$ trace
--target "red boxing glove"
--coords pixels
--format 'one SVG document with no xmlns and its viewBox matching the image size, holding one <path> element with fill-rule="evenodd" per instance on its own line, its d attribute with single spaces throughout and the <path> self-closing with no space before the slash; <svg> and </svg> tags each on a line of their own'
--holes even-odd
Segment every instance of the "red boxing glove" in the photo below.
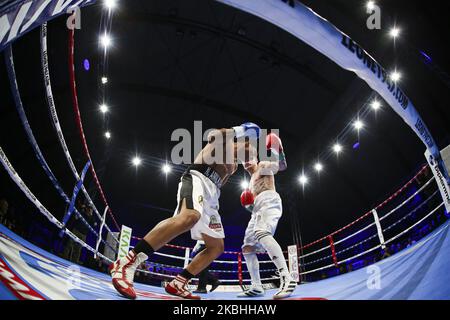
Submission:
<svg viewBox="0 0 450 320">
<path fill-rule="evenodd" d="M 287 169 L 287 163 L 282 143 L 281 139 L 275 134 L 274 133 L 270 133 L 266 138 L 266 146 L 267 150 L 271 150 L 272 154 L 278 156 L 279 164 L 279 171 L 283 171 Z"/>
<path fill-rule="evenodd" d="M 253 193 L 249 190 L 247 189 L 242 193 L 240 198 L 242 206 L 246 208 L 247 210 L 252 211 L 255 198 L 254 197 Z"/>
<path fill-rule="evenodd" d="M 275 134 L 273 133 L 271 133 L 267 135 L 266 140 L 266 146 L 267 150 L 274 150 L 278 152 L 279 153 L 283 152 L 283 147 L 281 139 Z"/>
</svg>

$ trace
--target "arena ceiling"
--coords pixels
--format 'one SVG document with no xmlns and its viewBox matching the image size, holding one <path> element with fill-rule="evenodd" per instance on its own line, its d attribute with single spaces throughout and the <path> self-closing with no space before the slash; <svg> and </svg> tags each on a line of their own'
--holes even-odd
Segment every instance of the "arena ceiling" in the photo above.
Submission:
<svg viewBox="0 0 450 320">
<path fill-rule="evenodd" d="M 75 47 L 77 82 L 80 106 L 88 142 L 101 182 L 114 213 L 120 222 L 134 227 L 140 236 L 160 220 L 169 216 L 176 203 L 176 193 L 179 174 L 174 172 L 166 177 L 161 171 L 161 164 L 170 159 L 170 152 L 175 143 L 170 141 L 171 133 L 178 128 L 193 129 L 194 121 L 201 120 L 204 128 L 226 127 L 253 120 L 265 128 L 280 128 L 291 169 L 279 177 L 279 189 L 285 201 L 286 217 L 282 220 L 278 234 L 285 243 L 292 242 L 291 216 L 299 217 L 303 240 L 307 242 L 330 232 L 358 217 L 387 197 L 413 175 L 425 162 L 423 155 L 425 148 L 416 136 L 385 103 L 383 109 L 365 118 L 366 128 L 359 134 L 350 135 L 341 157 L 327 160 L 324 171 L 318 178 L 310 169 L 320 153 L 330 148 L 339 132 L 353 119 L 372 94 L 371 89 L 353 74 L 343 70 L 326 58 L 285 32 L 259 19 L 214 1 L 149 0 L 145 1 L 120 1 L 112 23 L 113 45 L 108 55 L 107 74 L 109 81 L 104 90 L 110 110 L 106 121 L 98 109 L 102 101 L 101 83 L 103 54 L 98 46 L 102 8 L 100 4 L 82 9 L 82 28 L 75 33 Z M 441 40 L 447 38 L 450 22 L 445 17 L 450 8 L 446 1 L 427 6 L 404 1 L 382 1 L 383 30 L 370 32 L 366 27 L 365 3 L 360 0 L 302 1 L 352 37 L 388 69 L 397 66 L 403 73 L 402 88 L 415 104 L 441 148 L 450 143 L 449 124 L 450 120 L 448 72 L 450 67 L 447 57 L 450 51 Z M 48 116 L 40 64 L 39 31 L 35 30 L 13 44 L 13 49 L 22 97 L 30 122 L 50 165 L 68 193 L 73 189 L 74 182 Z M 40 199 L 60 218 L 64 212 L 64 204 L 37 162 L 24 134 L 11 98 L 4 63 L 0 64 L 1 97 L 0 120 L 0 143 L 21 175 Z M 49 23 L 49 48 L 50 68 L 57 108 L 70 149 L 80 171 L 85 161 L 73 114 L 69 82 L 66 16 Z M 244 173 L 240 171 L 235 180 L 224 188 L 221 205 L 224 223 L 229 226 L 229 247 L 238 248 L 247 217 L 239 202 L 240 188 L 239 182 Z M 1 192 L 13 197 L 15 187 L 1 170 Z M 402 28 L 402 36 L 394 43 L 386 34 L 394 23 Z M 296 179 L 303 170 L 309 173 L 310 182 L 303 190 Z M 144 165 L 137 170 L 130 165 L 130 158 L 137 154 L 144 158 Z M 420 50 L 433 58 L 432 63 L 425 64 Z M 103 135 L 106 129 L 112 132 L 112 140 L 106 141 Z M 90 71 L 84 70 L 84 59 L 90 60 Z M 361 145 L 356 151 L 351 147 L 357 142 Z M 24 197 L 17 197 L 17 201 L 27 202 Z"/>
</svg>

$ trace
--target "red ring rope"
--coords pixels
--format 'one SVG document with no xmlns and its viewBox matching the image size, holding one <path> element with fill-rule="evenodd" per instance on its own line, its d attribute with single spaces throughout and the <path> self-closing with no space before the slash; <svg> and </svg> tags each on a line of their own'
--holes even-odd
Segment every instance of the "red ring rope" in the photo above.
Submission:
<svg viewBox="0 0 450 320">
<path fill-rule="evenodd" d="M 91 163 L 90 169 L 96 185 L 102 199 L 105 205 L 108 209 L 108 212 L 113 221 L 114 224 L 118 230 L 121 230 L 116 220 L 108 203 L 94 168 L 94 164 L 91 158 L 85 134 L 83 128 L 79 106 L 76 85 L 75 75 L 74 54 L 74 30 L 69 30 L 69 62 L 70 82 L 72 97 L 73 104 L 73 108 L 79 133 L 82 141 L 84 152 L 87 157 Z"/>
<path fill-rule="evenodd" d="M 333 236 L 349 228 L 364 219 L 372 214 L 372 210 L 371 210 L 365 214 L 351 223 L 332 233 L 311 243 L 304 246 L 300 249 L 305 249 L 328 239 L 328 237 Z M 422 174 L 428 167 L 428 165 L 424 165 L 420 171 L 409 181 L 401 188 L 391 196 L 383 202 L 376 207 L 374 208 L 377 210 L 381 209 L 383 207 L 388 203 L 398 196 L 408 187 L 412 184 L 414 180 L 416 180 L 418 176 Z"/>
</svg>

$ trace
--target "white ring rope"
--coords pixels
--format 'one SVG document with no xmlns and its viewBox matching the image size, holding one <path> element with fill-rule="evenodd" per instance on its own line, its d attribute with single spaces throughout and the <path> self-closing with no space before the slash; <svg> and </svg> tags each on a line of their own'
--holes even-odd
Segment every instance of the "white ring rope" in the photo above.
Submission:
<svg viewBox="0 0 450 320">
<path fill-rule="evenodd" d="M 66 142 L 64 136 L 57 112 L 52 88 L 49 67 L 49 63 L 47 47 L 47 25 L 46 23 L 41 26 L 41 62 L 44 79 L 46 96 L 53 126 L 65 156 L 73 175 L 76 181 L 81 180 L 71 156 Z M 98 219 L 102 222 L 102 217 L 89 195 L 83 184 L 82 184 L 81 188 L 84 195 L 89 204 L 93 209 Z M 114 240 L 118 243 L 119 241 L 109 227 L 105 223 L 105 228 L 111 235 Z"/>
<path fill-rule="evenodd" d="M 405 205 L 415 197 L 427 187 L 429 186 L 431 182 L 435 180 L 434 177 L 433 177 L 417 191 L 407 199 L 395 208 L 391 210 L 391 211 L 380 218 L 380 221 L 382 221 L 404 206 Z M 340 240 L 335 242 L 334 244 L 337 245 L 348 240 L 349 239 L 373 226 L 375 226 L 375 221 L 364 228 L 359 230 L 343 239 Z M 330 245 L 327 245 L 327 246 L 312 252 L 299 257 L 301 259 L 318 253 L 330 248 Z"/>
<path fill-rule="evenodd" d="M 177 256 L 163 253 L 159 252 L 154 252 L 153 254 L 164 257 L 180 260 L 184 261 L 186 259 L 183 257 Z M 218 260 L 213 261 L 216 263 L 225 264 L 239 264 L 239 261 L 234 261 Z M 273 263 L 273 262 L 268 260 L 266 261 L 261 261 L 258 263 L 262 264 L 266 264 Z M 246 264 L 245 260 L 240 263 L 245 264 Z M 192 258 L 189 258 L 189 261 L 192 261 Z"/>
<path fill-rule="evenodd" d="M 410 201 L 422 191 L 433 181 L 435 181 L 435 179 L 433 176 L 425 185 L 402 203 L 390 212 L 380 218 L 380 221 L 382 221 L 396 211 L 402 207 L 407 203 Z"/>
<path fill-rule="evenodd" d="M 438 210 L 445 205 L 443 201 L 441 204 L 436 207 L 436 208 L 423 218 L 410 227 L 404 230 L 404 231 L 390 239 L 385 242 L 385 244 L 387 244 L 397 239 L 402 236 L 421 223 L 432 215 Z M 346 259 L 342 261 L 339 261 L 339 264 L 342 264 L 371 252 L 377 249 L 382 247 L 382 245 L 380 244 L 366 251 Z M 312 273 L 330 268 L 336 266 L 333 264 L 331 264 L 320 268 L 305 272 L 304 272 L 300 274 L 304 275 Z"/>
<path fill-rule="evenodd" d="M 7 171 L 11 178 L 22 191 L 25 195 L 36 207 L 49 221 L 55 225 L 64 232 L 71 238 L 76 242 L 86 249 L 97 255 L 101 258 L 107 261 L 112 262 L 110 259 L 95 251 L 96 250 L 84 242 L 72 233 L 69 229 L 65 228 L 63 224 L 51 214 L 41 202 L 37 198 L 31 191 L 24 182 L 18 174 L 8 159 L 2 148 L 0 146 L 0 161 L 5 169 Z"/>
<path fill-rule="evenodd" d="M 181 266 L 176 266 L 159 263 L 150 261 L 149 263 L 148 261 L 148 265 L 158 267 L 162 267 L 174 269 L 178 269 L 182 270 L 184 268 Z M 237 270 L 224 270 L 210 269 L 207 271 L 214 273 L 231 273 L 235 274 L 240 272 L 239 271 Z M 276 272 L 279 270 L 275 269 L 263 269 L 265 270 L 260 270 L 260 272 Z M 244 273 L 249 273 L 249 271 L 247 270 L 242 270 L 241 272 Z"/>
<path fill-rule="evenodd" d="M 391 229 L 400 223 L 405 220 L 420 209 L 426 204 L 435 196 L 437 195 L 439 191 L 437 189 L 436 191 L 420 204 L 406 215 L 402 217 L 402 218 L 383 230 L 383 232 L 385 232 Z M 372 240 L 378 236 L 379 235 L 375 234 L 364 240 L 340 251 L 336 252 L 336 256 L 343 253 L 350 251 L 350 250 L 355 248 L 360 245 Z M 332 255 L 328 255 L 328 256 L 309 262 L 303 264 L 303 266 L 306 266 L 314 264 L 328 259 L 333 257 Z"/>
</svg>

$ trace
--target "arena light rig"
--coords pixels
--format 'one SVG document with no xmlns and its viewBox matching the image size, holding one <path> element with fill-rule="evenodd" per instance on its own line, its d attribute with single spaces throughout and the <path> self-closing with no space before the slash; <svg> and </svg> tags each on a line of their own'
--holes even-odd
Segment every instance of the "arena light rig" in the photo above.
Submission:
<svg viewBox="0 0 450 320">
<path fill-rule="evenodd" d="M 163 165 L 162 169 L 163 173 L 167 175 L 168 174 L 172 171 L 172 169 L 170 165 L 166 164 L 164 165 Z"/>
<path fill-rule="evenodd" d="M 117 4 L 117 1 L 115 0 L 104 0 L 104 5 L 108 10 L 112 10 L 112 9 L 116 8 Z"/>
<path fill-rule="evenodd" d="M 401 80 L 402 76 L 402 74 L 396 70 L 394 71 L 390 74 L 390 79 L 394 82 L 396 83 Z"/>
<path fill-rule="evenodd" d="M 314 166 L 315 171 L 319 173 L 323 171 L 324 167 L 322 164 L 323 163 L 317 162 Z"/>
<path fill-rule="evenodd" d="M 381 107 L 382 106 L 380 102 L 378 100 L 374 100 L 371 104 L 371 106 L 374 111 L 378 111 Z"/>
<path fill-rule="evenodd" d="M 394 27 L 390 29 L 389 35 L 394 39 L 395 39 L 399 36 L 401 32 L 399 28 L 395 27 Z"/>
<path fill-rule="evenodd" d="M 105 114 L 109 112 L 109 107 L 105 104 L 101 104 L 103 105 L 100 105 L 99 109 L 101 113 Z"/>
</svg>

